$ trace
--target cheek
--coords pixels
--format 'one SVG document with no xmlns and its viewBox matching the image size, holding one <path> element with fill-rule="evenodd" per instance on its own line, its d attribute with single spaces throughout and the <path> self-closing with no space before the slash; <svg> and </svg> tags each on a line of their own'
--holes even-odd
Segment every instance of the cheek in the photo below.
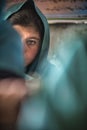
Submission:
<svg viewBox="0 0 87 130">
<path fill-rule="evenodd" d="M 24 53 L 25 61 L 25 65 L 27 65 L 31 64 L 34 60 L 37 54 L 38 54 L 39 49 L 40 48 L 36 46 L 34 47 L 27 48 L 25 52 Z"/>
</svg>

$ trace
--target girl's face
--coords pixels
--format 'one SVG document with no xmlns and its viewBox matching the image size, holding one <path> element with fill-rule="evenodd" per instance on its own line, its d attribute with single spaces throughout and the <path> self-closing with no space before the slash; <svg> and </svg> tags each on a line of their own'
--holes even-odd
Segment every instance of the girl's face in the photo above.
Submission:
<svg viewBox="0 0 87 130">
<path fill-rule="evenodd" d="M 39 32 L 37 32 L 37 31 L 34 27 L 30 26 L 28 27 L 24 27 L 19 25 L 15 25 L 13 26 L 16 31 L 18 32 L 21 37 L 22 41 L 24 45 L 24 51 L 25 65 L 26 66 L 32 63 L 33 61 L 36 57 L 36 55 L 37 55 L 40 48 L 40 39 L 41 41 Z"/>
</svg>

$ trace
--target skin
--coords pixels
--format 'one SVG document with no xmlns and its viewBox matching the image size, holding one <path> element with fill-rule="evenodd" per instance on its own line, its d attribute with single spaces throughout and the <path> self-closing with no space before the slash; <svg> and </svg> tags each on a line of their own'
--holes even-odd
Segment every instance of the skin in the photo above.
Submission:
<svg viewBox="0 0 87 130">
<path fill-rule="evenodd" d="M 32 63 L 38 53 L 38 52 L 40 48 L 40 35 L 38 31 L 33 27 L 32 26 L 26 27 L 24 27 L 19 25 L 15 25 L 13 26 L 16 31 L 18 32 L 21 37 L 22 41 L 24 45 L 24 51 L 25 65 L 26 66 Z"/>
<path fill-rule="evenodd" d="M 5 124 L 7 124 L 8 127 L 8 124 L 12 124 L 11 125 L 15 123 L 18 117 L 19 111 L 20 106 L 25 97 L 27 97 L 27 89 L 25 85 L 25 80 L 20 78 L 8 78 L 4 79 L 0 79 L 0 123 Z"/>
</svg>

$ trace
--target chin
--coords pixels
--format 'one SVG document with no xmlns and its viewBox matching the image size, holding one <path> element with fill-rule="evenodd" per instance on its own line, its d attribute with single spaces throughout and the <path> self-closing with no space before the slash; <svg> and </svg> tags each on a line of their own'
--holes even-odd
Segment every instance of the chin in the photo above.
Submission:
<svg viewBox="0 0 87 130">
<path fill-rule="evenodd" d="M 26 60 L 25 65 L 26 67 L 31 64 L 31 62 L 27 61 Z"/>
</svg>

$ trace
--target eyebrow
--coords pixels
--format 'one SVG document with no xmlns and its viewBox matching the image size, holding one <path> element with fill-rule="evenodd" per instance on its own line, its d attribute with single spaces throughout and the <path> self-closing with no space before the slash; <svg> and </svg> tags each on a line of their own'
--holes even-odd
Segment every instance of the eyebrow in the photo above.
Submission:
<svg viewBox="0 0 87 130">
<path fill-rule="evenodd" d="M 34 37 L 28 37 L 25 39 L 34 39 L 40 41 L 40 38 Z"/>
</svg>

